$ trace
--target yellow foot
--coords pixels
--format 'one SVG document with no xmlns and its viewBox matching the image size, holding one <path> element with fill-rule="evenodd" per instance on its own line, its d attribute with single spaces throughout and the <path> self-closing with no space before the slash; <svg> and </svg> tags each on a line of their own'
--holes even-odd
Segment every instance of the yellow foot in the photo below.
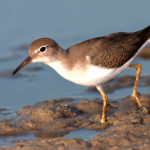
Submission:
<svg viewBox="0 0 150 150">
<path fill-rule="evenodd" d="M 135 94 L 134 92 L 132 95 L 133 98 L 135 98 L 138 104 L 138 106 L 142 111 L 144 114 L 148 114 L 149 112 L 147 108 L 142 105 L 139 99 L 138 95 L 140 95 L 140 93 L 136 94 L 138 93 Z"/>
<path fill-rule="evenodd" d="M 106 120 L 105 119 L 101 119 L 100 123 L 105 124 L 106 122 Z"/>
<path fill-rule="evenodd" d="M 135 98 L 140 109 L 141 107 L 142 109 L 142 105 L 140 101 L 137 93 L 133 92 L 132 97 Z"/>
<path fill-rule="evenodd" d="M 101 119 L 100 122 L 100 123 L 105 124 L 106 122 L 105 114 L 103 114 Z"/>
</svg>

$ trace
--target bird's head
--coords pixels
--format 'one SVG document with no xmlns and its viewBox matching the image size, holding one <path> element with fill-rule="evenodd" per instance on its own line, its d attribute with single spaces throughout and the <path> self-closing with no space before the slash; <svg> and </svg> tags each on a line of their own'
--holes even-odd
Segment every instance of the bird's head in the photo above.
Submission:
<svg viewBox="0 0 150 150">
<path fill-rule="evenodd" d="M 59 45 L 53 40 L 49 38 L 43 38 L 36 40 L 34 42 L 33 41 L 29 48 L 29 56 L 14 70 L 12 74 L 15 74 L 21 69 L 28 64 L 32 63 L 33 62 L 41 62 L 47 64 L 52 62 L 56 59 L 57 53 L 59 49 Z"/>
</svg>

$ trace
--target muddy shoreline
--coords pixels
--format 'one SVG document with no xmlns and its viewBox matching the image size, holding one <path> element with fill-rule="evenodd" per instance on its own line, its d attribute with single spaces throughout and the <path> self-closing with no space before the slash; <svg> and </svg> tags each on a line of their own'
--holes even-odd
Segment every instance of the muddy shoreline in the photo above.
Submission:
<svg viewBox="0 0 150 150">
<path fill-rule="evenodd" d="M 8 150 L 12 149 L 16 150 L 21 148 L 25 150 L 29 149 L 32 150 L 54 149 L 73 149 L 77 150 L 82 149 L 82 150 L 99 149 L 124 149 L 139 149 L 144 150 L 150 148 L 150 106 L 150 95 L 140 95 L 141 102 L 148 110 L 147 114 L 141 110 L 137 107 L 136 102 L 132 97 L 126 97 L 121 99 L 120 102 L 116 102 L 109 100 L 107 110 L 107 122 L 105 125 L 100 123 L 100 116 L 102 108 L 102 100 L 98 98 L 90 100 L 84 99 L 77 103 L 71 104 L 72 99 L 57 99 L 44 101 L 33 105 L 26 106 L 19 110 L 15 119 L 5 120 L 0 122 L 0 134 L 1 138 L 9 136 L 21 136 L 30 134 L 34 134 L 36 138 L 35 140 L 15 140 L 13 146 L 1 146 L 0 149 Z M 101 133 L 87 141 L 79 138 L 68 138 L 62 137 L 72 131 L 83 130 L 83 129 L 90 130 L 94 130 Z"/>
</svg>

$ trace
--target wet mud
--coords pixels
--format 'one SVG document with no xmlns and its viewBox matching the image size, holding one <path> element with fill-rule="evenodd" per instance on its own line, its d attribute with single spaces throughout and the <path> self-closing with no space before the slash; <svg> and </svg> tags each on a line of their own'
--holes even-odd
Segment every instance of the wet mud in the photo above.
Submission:
<svg viewBox="0 0 150 150">
<path fill-rule="evenodd" d="M 12 149 L 16 150 L 19 149 L 28 150 L 28 149 L 32 150 L 55 149 L 72 149 L 76 150 L 107 149 L 121 150 L 128 149 L 126 150 L 137 149 L 150 149 L 150 95 L 139 95 L 141 101 L 143 105 L 147 108 L 148 112 L 145 112 L 139 109 L 137 105 L 135 100 L 131 97 L 126 97 L 122 99 L 118 103 L 113 101 L 109 100 L 107 108 L 107 124 L 100 124 L 100 116 L 102 109 L 102 100 L 98 98 L 96 99 L 88 100 L 84 99 L 77 103 L 71 104 L 72 99 L 57 99 L 44 101 L 33 105 L 26 106 L 19 110 L 16 117 L 12 119 L 6 120 L 0 122 L 0 137 L 13 136 L 21 136 L 30 134 L 34 134 L 36 138 L 35 140 L 19 140 L 13 141 L 13 146 L 1 146 L 0 149 L 8 150 Z M 72 131 L 82 130 L 83 129 L 90 130 L 94 130 L 101 133 L 89 140 L 85 141 L 79 138 L 68 138 L 62 137 Z"/>
</svg>

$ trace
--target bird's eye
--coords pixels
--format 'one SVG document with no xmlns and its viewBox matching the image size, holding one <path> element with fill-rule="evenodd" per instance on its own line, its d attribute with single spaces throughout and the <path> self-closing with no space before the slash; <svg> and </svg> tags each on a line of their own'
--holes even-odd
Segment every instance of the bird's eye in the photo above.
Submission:
<svg viewBox="0 0 150 150">
<path fill-rule="evenodd" d="M 40 52 L 45 52 L 46 51 L 46 47 L 41 47 L 40 50 Z"/>
</svg>

